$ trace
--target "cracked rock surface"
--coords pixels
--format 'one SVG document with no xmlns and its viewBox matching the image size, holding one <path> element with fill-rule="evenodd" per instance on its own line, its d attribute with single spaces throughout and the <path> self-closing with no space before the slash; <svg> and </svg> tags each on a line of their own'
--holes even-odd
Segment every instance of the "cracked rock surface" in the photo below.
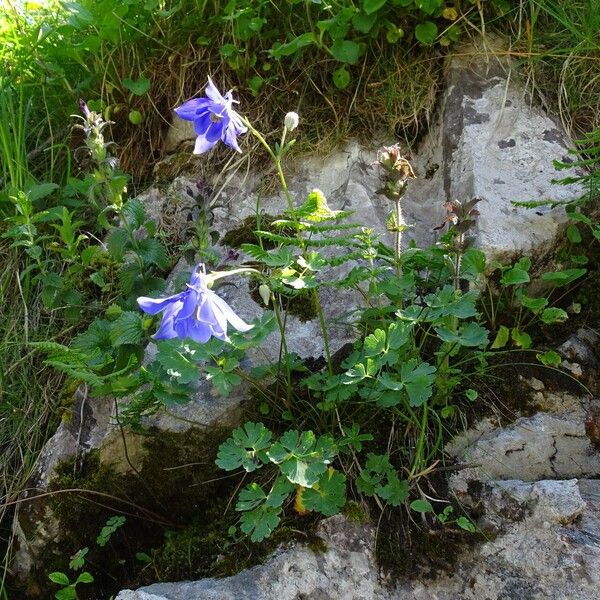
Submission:
<svg viewBox="0 0 600 600">
<path fill-rule="evenodd" d="M 508 481 L 489 483 L 479 499 L 485 504 L 488 528 L 492 523 L 497 531 L 496 537 L 474 549 L 465 550 L 456 563 L 454 572 L 431 579 L 392 582 L 380 573 L 373 559 L 375 527 L 351 523 L 339 515 L 321 522 L 319 533 L 328 548 L 323 553 L 316 553 L 302 545 L 281 548 L 264 564 L 220 580 L 208 579 L 192 582 L 154 584 L 137 590 L 123 590 L 115 600 L 471 600 L 563 600 L 567 598 L 596 600 L 600 577 L 600 481 L 557 480 L 536 482 Z"/>
</svg>

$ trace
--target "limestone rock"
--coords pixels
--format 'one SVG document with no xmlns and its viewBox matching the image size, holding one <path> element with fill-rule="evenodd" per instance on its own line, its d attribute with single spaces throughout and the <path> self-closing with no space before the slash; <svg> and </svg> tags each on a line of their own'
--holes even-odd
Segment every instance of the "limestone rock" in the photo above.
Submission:
<svg viewBox="0 0 600 600">
<path fill-rule="evenodd" d="M 413 163 L 419 179 L 410 182 L 402 202 L 403 220 L 412 228 L 403 235 L 405 245 L 412 238 L 423 247 L 436 241 L 438 234 L 434 229 L 444 221 L 443 202 L 481 198 L 477 207 L 480 213 L 474 232 L 475 244 L 487 253 L 489 259 L 507 260 L 523 254 L 539 256 L 553 247 L 566 221 L 563 208 L 538 207 L 534 210 L 512 205 L 512 201 L 571 200 L 582 195 L 579 187 L 554 185 L 550 181 L 573 174 L 568 171 L 557 172 L 552 160 L 569 161 L 566 150 L 572 145 L 563 130 L 544 110 L 529 99 L 516 67 L 480 44 L 474 44 L 449 58 L 442 87 L 443 91 L 439 110 L 429 132 L 413 154 Z M 307 192 L 316 187 L 323 191 L 334 209 L 356 210 L 355 220 L 385 235 L 385 220 L 390 209 L 388 200 L 375 194 L 380 185 L 373 163 L 382 141 L 364 145 L 352 141 L 326 157 L 307 157 L 291 162 L 288 185 L 296 203 L 303 202 Z M 230 229 L 257 210 L 256 197 L 261 194 L 259 209 L 271 214 L 278 214 L 287 207 L 282 195 L 261 193 L 261 169 L 246 173 L 239 163 L 237 173 L 227 174 L 227 182 L 218 198 L 225 205 L 218 215 L 221 228 Z M 180 140 L 179 131 L 186 131 L 189 139 L 194 137 L 193 129 L 176 118 L 173 136 Z"/>
<path fill-rule="evenodd" d="M 581 482 L 571 481 L 542 481 L 532 484 L 519 481 L 501 482 L 495 486 L 497 492 L 484 498 L 487 512 L 502 513 L 503 528 L 496 538 L 461 554 L 453 572 L 430 579 L 392 581 L 382 577 L 373 561 L 375 533 L 373 527 L 353 524 L 338 516 L 322 522 L 320 533 L 328 549 L 322 554 L 316 554 L 302 545 L 283 547 L 264 564 L 220 580 L 208 579 L 192 582 L 154 584 L 136 591 L 121 591 L 116 600 L 295 600 L 302 598 L 332 600 L 499 600 L 522 598 L 560 600 L 567 598 L 590 600 L 597 598 L 597 587 L 600 583 L 600 510 L 600 483 L 596 481 Z M 513 510 L 516 504 L 522 512 Z"/>
<path fill-rule="evenodd" d="M 171 153 L 177 150 L 183 143 L 190 142 L 196 138 L 193 123 L 182 119 L 178 118 L 176 114 L 172 111 L 172 122 L 168 129 L 163 146 L 164 153 Z M 192 150 L 194 145 L 190 145 L 190 153 Z"/>
<path fill-rule="evenodd" d="M 596 477 L 600 476 L 600 454 L 594 449 L 586 432 L 586 412 L 581 405 L 578 410 L 556 414 L 538 413 L 530 417 L 521 417 L 511 426 L 499 429 L 481 428 L 462 436 L 446 447 L 447 451 L 461 462 L 471 467 L 460 471 L 452 477 L 456 486 L 465 490 L 469 480 L 488 480 L 517 479 L 527 481 L 549 478 Z M 457 480 L 464 482 L 462 486 L 458 485 Z"/>
</svg>

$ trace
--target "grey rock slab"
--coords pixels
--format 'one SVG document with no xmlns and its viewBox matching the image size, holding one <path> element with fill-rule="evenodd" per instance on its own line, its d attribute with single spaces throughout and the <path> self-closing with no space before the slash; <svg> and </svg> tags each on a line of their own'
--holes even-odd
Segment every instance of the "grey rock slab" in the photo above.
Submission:
<svg viewBox="0 0 600 600">
<path fill-rule="evenodd" d="M 542 207 L 533 210 L 512 205 L 512 201 L 571 200 L 579 197 L 582 191 L 576 186 L 553 185 L 550 180 L 566 176 L 554 168 L 552 161 L 564 159 L 571 144 L 563 130 L 540 107 L 528 100 L 525 88 L 514 65 L 498 58 L 487 49 L 477 44 L 461 49 L 447 64 L 443 95 L 437 121 L 417 154 L 415 164 L 420 174 L 436 169 L 429 180 L 418 180 L 409 187 L 404 201 L 409 223 L 418 208 L 428 217 L 440 201 L 479 198 L 477 224 L 473 232 L 476 245 L 487 253 L 489 257 L 505 260 L 520 254 L 542 254 L 554 245 L 566 221 L 563 209 Z"/>
<path fill-rule="evenodd" d="M 281 548 L 265 563 L 224 579 L 207 579 L 191 582 L 154 584 L 136 591 L 126 590 L 119 593 L 116 600 L 293 600 L 301 598 L 310 598 L 326 600 L 359 600 L 384 599 L 373 557 L 374 531 L 371 527 L 352 523 L 339 515 L 321 523 L 319 533 L 328 547 L 323 553 L 316 553 L 302 545 Z"/>
<path fill-rule="evenodd" d="M 505 600 L 512 598 L 563 600 L 567 598 L 595 600 L 600 579 L 600 482 L 568 480 L 535 482 L 507 481 L 490 483 L 491 492 L 484 498 L 486 511 L 501 514 L 502 528 L 494 539 L 462 551 L 451 573 L 442 573 L 428 579 L 418 577 L 394 582 L 382 576 L 373 560 L 375 527 L 353 524 L 338 515 L 321 523 L 320 534 L 327 547 L 326 553 L 316 554 L 299 544 L 282 547 L 264 564 L 227 578 L 175 583 L 159 583 L 139 589 L 121 591 L 116 600 L 394 600 Z M 520 513 L 512 510 L 515 503 L 523 508 Z"/>
<path fill-rule="evenodd" d="M 553 247 L 564 228 L 566 217 L 562 208 L 539 207 L 534 210 L 512 205 L 512 201 L 573 200 L 582 195 L 578 185 L 564 186 L 551 184 L 551 180 L 575 174 L 570 170 L 556 171 L 553 160 L 568 160 L 567 149 L 573 145 L 559 124 L 530 98 L 514 63 L 497 57 L 503 55 L 502 49 L 496 54 L 479 41 L 463 48 L 447 60 L 440 105 L 429 132 L 413 154 L 413 163 L 419 179 L 410 182 L 402 202 L 403 220 L 412 228 L 403 235 L 403 246 L 412 238 L 422 247 L 434 243 L 440 235 L 433 229 L 443 222 L 445 214 L 443 203 L 450 200 L 464 201 L 479 197 L 477 225 L 471 232 L 478 247 L 485 251 L 490 259 L 508 260 L 522 254 L 542 255 Z M 385 235 L 385 221 L 390 209 L 389 201 L 375 193 L 380 186 L 378 172 L 373 166 L 377 149 L 382 143 L 361 144 L 354 140 L 326 156 L 311 156 L 289 161 L 288 185 L 296 204 L 301 203 L 310 189 L 319 188 L 326 194 L 332 208 L 356 210 L 355 219 Z M 269 172 L 253 166 L 250 156 L 250 170 L 245 171 L 239 162 L 237 172 L 228 177 L 219 197 L 225 206 L 217 216 L 225 230 L 230 229 L 246 217 L 256 213 L 258 195 L 262 196 L 258 208 L 277 215 L 288 207 L 281 193 L 262 193 L 262 174 Z M 194 138 L 193 128 L 176 118 L 175 130 L 186 131 L 190 139 Z"/>
<path fill-rule="evenodd" d="M 582 399 L 578 408 L 568 405 L 562 407 L 570 411 L 561 413 L 538 413 L 530 417 L 520 417 L 512 425 L 502 428 L 491 429 L 486 419 L 485 425 L 458 437 L 446 447 L 447 451 L 467 467 L 451 477 L 456 488 L 466 489 L 470 480 L 490 480 L 517 479 L 527 481 L 549 478 L 596 477 L 600 475 L 600 453 L 592 446 L 585 429 L 586 409 L 589 403 Z"/>
</svg>

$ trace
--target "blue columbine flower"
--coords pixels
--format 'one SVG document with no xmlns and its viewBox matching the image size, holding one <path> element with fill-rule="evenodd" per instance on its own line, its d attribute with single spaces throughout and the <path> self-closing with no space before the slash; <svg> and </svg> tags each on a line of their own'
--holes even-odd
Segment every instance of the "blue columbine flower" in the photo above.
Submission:
<svg viewBox="0 0 600 600">
<path fill-rule="evenodd" d="M 157 298 L 141 297 L 137 299 L 138 304 L 143 311 L 151 315 L 164 311 L 160 326 L 153 338 L 159 340 L 169 339 L 177 337 L 181 339 L 189 338 L 200 343 L 206 343 L 212 336 L 228 342 L 227 329 L 228 322 L 236 329 L 243 332 L 247 331 L 253 327 L 245 322 L 234 313 L 227 303 L 214 292 L 208 288 L 209 281 L 225 274 L 218 274 L 214 277 L 207 276 L 204 265 L 200 264 L 195 268 L 185 291 L 165 298 Z"/>
<path fill-rule="evenodd" d="M 243 124 L 239 115 L 233 110 L 232 105 L 235 101 L 230 90 L 223 97 L 217 89 L 209 77 L 205 91 L 206 97 L 190 100 L 174 110 L 180 118 L 193 122 L 195 131 L 198 136 L 195 143 L 194 154 L 200 154 L 209 150 L 220 140 L 234 149 L 241 152 L 236 139 L 238 135 L 245 133 L 247 129 Z"/>
</svg>

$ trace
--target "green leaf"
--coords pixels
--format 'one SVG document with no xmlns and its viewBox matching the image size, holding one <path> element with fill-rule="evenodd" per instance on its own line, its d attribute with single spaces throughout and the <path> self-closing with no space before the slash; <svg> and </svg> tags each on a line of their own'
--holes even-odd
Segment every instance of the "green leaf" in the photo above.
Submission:
<svg viewBox="0 0 600 600">
<path fill-rule="evenodd" d="M 537 359 L 543 364 L 547 366 L 557 367 L 560 366 L 562 360 L 560 355 L 554 351 L 547 351 L 536 355 Z"/>
<path fill-rule="evenodd" d="M 476 527 L 475 526 L 467 517 L 461 516 L 456 521 L 457 525 L 463 529 L 472 533 L 476 531 Z"/>
<path fill-rule="evenodd" d="M 301 49 L 316 42 L 316 36 L 311 32 L 307 32 L 295 38 L 287 43 L 275 46 L 275 44 L 270 51 L 271 56 L 275 58 L 280 58 L 286 56 L 290 56 L 296 53 Z"/>
<path fill-rule="evenodd" d="M 462 346 L 473 347 L 488 345 L 488 330 L 476 323 L 471 322 L 461 327 L 456 333 L 444 327 L 435 328 L 436 333 L 442 341 L 450 343 L 456 343 Z"/>
<path fill-rule="evenodd" d="M 581 243 L 582 239 L 581 233 L 576 225 L 571 225 L 567 228 L 566 232 L 568 240 L 572 243 L 575 244 Z"/>
<path fill-rule="evenodd" d="M 283 434 L 278 442 L 273 443 L 267 454 L 272 462 L 279 465 L 281 471 L 291 482 L 307 488 L 311 487 L 316 483 L 337 454 L 337 448 L 331 436 L 322 436 L 317 440 L 312 431 L 299 432 L 294 429 Z"/>
<path fill-rule="evenodd" d="M 141 341 L 142 335 L 142 319 L 139 313 L 131 311 L 125 311 L 111 324 L 110 337 L 111 343 L 116 347 L 128 344 L 137 344 Z"/>
<path fill-rule="evenodd" d="M 468 318 L 477 315 L 475 304 L 479 294 L 475 289 L 464 294 L 448 285 L 443 288 L 434 294 L 428 294 L 424 299 L 429 309 L 426 314 L 427 321 L 434 321 L 441 317 L 452 316 L 462 319 Z"/>
<path fill-rule="evenodd" d="M 405 385 L 409 398 L 409 406 L 416 407 L 420 406 L 426 402 L 432 394 L 432 386 L 434 379 L 435 367 L 425 362 L 421 362 L 418 366 L 414 358 L 401 365 L 401 377 L 402 381 Z"/>
<path fill-rule="evenodd" d="M 386 35 L 386 40 L 391 44 L 396 44 L 399 40 L 403 38 L 405 34 L 404 30 L 400 27 L 398 27 L 390 23 L 387 28 Z"/>
<path fill-rule="evenodd" d="M 89 278 L 92 282 L 98 286 L 98 287 L 103 288 L 107 285 L 103 277 L 101 272 L 98 271 L 91 274 Z"/>
<path fill-rule="evenodd" d="M 414 0 L 416 6 L 422 11 L 429 15 L 433 14 L 436 10 L 442 6 L 444 0 Z"/>
<path fill-rule="evenodd" d="M 363 0 L 363 9 L 366 14 L 370 15 L 381 9 L 387 2 L 387 0 Z"/>
<path fill-rule="evenodd" d="M 386 334 L 384 330 L 380 329 L 376 329 L 373 334 L 368 335 L 365 339 L 364 344 L 364 353 L 366 357 L 371 357 L 376 356 L 380 354 L 385 351 L 386 345 Z"/>
<path fill-rule="evenodd" d="M 502 325 L 499 329 L 495 338 L 491 346 L 491 349 L 499 349 L 504 347 L 508 343 L 510 336 L 510 330 L 506 326 Z"/>
<path fill-rule="evenodd" d="M 28 200 L 33 203 L 39 200 L 48 196 L 60 187 L 54 183 L 41 183 L 31 186 L 26 192 Z"/>
<path fill-rule="evenodd" d="M 547 306 L 548 302 L 548 298 L 530 298 L 523 293 L 519 298 L 522 305 L 530 310 L 535 314 L 537 314 Z"/>
<path fill-rule="evenodd" d="M 247 422 L 241 427 L 234 430 L 230 438 L 220 445 L 216 461 L 217 466 L 227 471 L 235 470 L 240 467 L 244 468 L 247 472 L 252 472 L 268 462 L 266 449 L 270 447 L 272 434 L 262 423 Z"/>
<path fill-rule="evenodd" d="M 337 219 L 346 216 L 351 213 L 344 211 L 334 211 L 329 208 L 327 200 L 322 191 L 318 189 L 314 189 L 308 194 L 307 198 L 303 204 L 295 210 L 296 218 L 305 219 L 313 223 L 319 223 L 323 221 Z"/>
<path fill-rule="evenodd" d="M 125 78 L 121 81 L 126 89 L 127 89 L 135 95 L 141 96 L 147 93 L 150 89 L 151 83 L 149 78 L 143 77 L 135 80 L 129 78 Z"/>
<path fill-rule="evenodd" d="M 143 226 L 146 219 L 145 216 L 145 210 L 143 204 L 137 199 L 134 198 L 127 201 L 123 207 L 122 213 L 130 226 L 134 229 L 138 229 Z"/>
<path fill-rule="evenodd" d="M 85 583 L 89 584 L 94 582 L 94 579 L 92 575 L 88 572 L 82 572 L 78 577 L 75 583 L 77 584 L 81 583 Z"/>
<path fill-rule="evenodd" d="M 75 588 L 70 586 L 57 591 L 54 596 L 56 600 L 77 600 L 77 594 Z"/>
<path fill-rule="evenodd" d="M 340 67 L 333 72 L 333 82 L 336 88 L 341 89 L 345 89 L 350 84 L 351 78 L 349 71 L 344 67 Z"/>
<path fill-rule="evenodd" d="M 77 551 L 74 555 L 70 557 L 69 568 L 74 571 L 79 570 L 85 563 L 85 556 L 89 553 L 89 548 L 85 547 Z"/>
<path fill-rule="evenodd" d="M 373 440 L 373 434 L 360 434 L 360 425 L 354 422 L 351 427 L 342 426 L 344 437 L 338 441 L 338 446 L 341 447 L 349 446 L 357 452 L 362 452 L 362 442 Z"/>
<path fill-rule="evenodd" d="M 126 523 L 126 517 L 122 516 L 113 516 L 108 519 L 105 526 L 101 530 L 95 542 L 100 546 L 105 546 L 108 542 L 113 534 L 121 527 Z"/>
<path fill-rule="evenodd" d="M 568 269 L 556 272 L 547 272 L 542 275 L 543 280 L 556 286 L 557 287 L 561 287 L 569 284 L 587 273 L 587 269 L 582 268 L 580 269 Z"/>
<path fill-rule="evenodd" d="M 391 505 L 396 507 L 401 505 L 406 499 L 409 493 L 409 488 L 408 481 L 404 480 L 400 480 L 395 472 L 390 472 L 388 475 L 388 484 L 381 486 L 377 489 L 377 495 Z"/>
<path fill-rule="evenodd" d="M 254 482 L 249 484 L 241 490 L 236 505 L 235 510 L 240 512 L 254 509 L 266 500 L 267 496 L 261 486 L 258 483 Z"/>
<path fill-rule="evenodd" d="M 590 218 L 583 214 L 578 212 L 569 212 L 568 210 L 567 214 L 570 219 L 580 222 L 582 222 L 590 227 L 594 226 L 593 225 L 593 221 Z"/>
<path fill-rule="evenodd" d="M 346 378 L 343 383 L 347 385 L 357 383 L 369 377 L 365 365 L 362 363 L 358 363 L 344 374 Z"/>
<path fill-rule="evenodd" d="M 562 309 L 554 307 L 556 308 L 548 308 L 543 311 L 541 315 L 541 320 L 546 324 L 562 323 L 568 319 L 568 315 L 566 311 Z"/>
<path fill-rule="evenodd" d="M 515 266 L 502 274 L 501 283 L 505 285 L 518 285 L 530 282 L 530 278 L 529 275 L 526 271 Z"/>
<path fill-rule="evenodd" d="M 486 260 L 485 253 L 478 249 L 474 248 L 469 248 L 464 254 L 461 263 L 461 275 L 464 277 L 469 279 L 485 272 L 486 264 Z"/>
<path fill-rule="evenodd" d="M 388 345 L 390 350 L 397 350 L 404 346 L 410 339 L 412 327 L 409 323 L 403 322 L 395 322 L 390 324 L 388 331 Z"/>
<path fill-rule="evenodd" d="M 415 27 L 415 36 L 418 41 L 424 45 L 429 45 L 433 44 L 437 36 L 438 30 L 436 24 L 430 21 L 425 22 L 420 24 Z"/>
<path fill-rule="evenodd" d="M 233 388 L 241 383 L 241 378 L 237 373 L 227 372 L 219 367 L 205 366 L 204 368 L 207 374 L 207 380 L 211 382 L 222 396 L 228 396 Z"/>
<path fill-rule="evenodd" d="M 473 402 L 474 401 L 478 398 L 478 394 L 479 395 L 477 391 L 473 389 L 469 389 L 465 391 L 465 395 L 467 399 Z"/>
<path fill-rule="evenodd" d="M 167 269 L 169 262 L 165 248 L 156 238 L 144 238 L 138 245 L 138 253 L 147 265 L 155 265 L 161 269 Z"/>
<path fill-rule="evenodd" d="M 130 242 L 130 237 L 128 231 L 123 228 L 114 228 L 109 231 L 106 240 L 107 249 L 110 255 L 116 261 L 122 261 L 126 250 L 128 249 Z"/>
<path fill-rule="evenodd" d="M 250 535 L 251 542 L 260 542 L 269 537 L 273 531 L 278 525 L 280 521 L 280 508 L 274 508 L 263 505 L 249 512 L 245 512 L 241 515 L 240 524 L 240 529 L 246 534 Z"/>
<path fill-rule="evenodd" d="M 240 249 L 269 267 L 281 267 L 288 266 L 295 260 L 291 250 L 289 248 L 283 247 L 273 250 L 267 251 L 263 250 L 260 246 L 252 244 L 241 244 Z"/>
<path fill-rule="evenodd" d="M 360 45 L 354 41 L 346 40 L 335 40 L 329 50 L 333 57 L 337 60 L 344 63 L 352 65 L 356 64 L 360 55 Z"/>
<path fill-rule="evenodd" d="M 53 572 L 48 574 L 48 578 L 54 583 L 61 585 L 70 585 L 70 581 L 67 575 L 61 572 Z"/>
<path fill-rule="evenodd" d="M 511 337 L 515 344 L 520 347 L 524 349 L 530 348 L 532 344 L 532 340 L 528 333 L 523 332 L 517 328 L 513 328 L 511 331 Z"/>
<path fill-rule="evenodd" d="M 148 553 L 142 552 L 136 552 L 135 556 L 136 560 L 140 560 L 139 561 L 144 563 L 149 564 L 152 562 L 152 557 L 147 554 Z"/>
<path fill-rule="evenodd" d="M 140 125 L 143 121 L 143 116 L 141 112 L 137 110 L 131 110 L 128 115 L 128 118 L 130 122 L 134 125 Z"/>
<path fill-rule="evenodd" d="M 266 499 L 266 505 L 270 507 L 275 508 L 282 506 L 291 493 L 295 488 L 294 484 L 289 481 L 285 476 L 280 476 L 276 481 Z"/>
<path fill-rule="evenodd" d="M 326 472 L 322 474 L 318 481 L 312 488 L 304 490 L 302 498 L 305 508 L 309 510 L 318 512 L 326 516 L 332 516 L 340 512 L 346 500 L 346 479 L 343 474 L 331 468 L 329 468 Z"/>
<path fill-rule="evenodd" d="M 428 513 L 433 512 L 433 508 L 430 502 L 426 500 L 421 499 L 417 499 L 410 503 L 410 508 L 415 511 L 421 513 Z"/>
<path fill-rule="evenodd" d="M 387 481 L 389 473 L 395 473 L 387 455 L 380 455 L 369 452 L 365 466 L 356 481 L 357 487 L 360 492 L 368 496 L 374 496 L 381 488 L 384 481 Z"/>
<path fill-rule="evenodd" d="M 370 14 L 365 12 L 359 12 L 355 14 L 352 20 L 353 27 L 358 31 L 365 34 L 370 32 L 374 25 L 377 20 L 377 16 L 374 12 Z"/>
<path fill-rule="evenodd" d="M 157 362 L 166 370 L 168 375 L 172 377 L 182 384 L 187 384 L 199 380 L 199 372 L 197 364 L 184 355 L 177 347 L 178 343 L 168 342 L 158 342 L 158 352 L 156 358 Z"/>
</svg>

